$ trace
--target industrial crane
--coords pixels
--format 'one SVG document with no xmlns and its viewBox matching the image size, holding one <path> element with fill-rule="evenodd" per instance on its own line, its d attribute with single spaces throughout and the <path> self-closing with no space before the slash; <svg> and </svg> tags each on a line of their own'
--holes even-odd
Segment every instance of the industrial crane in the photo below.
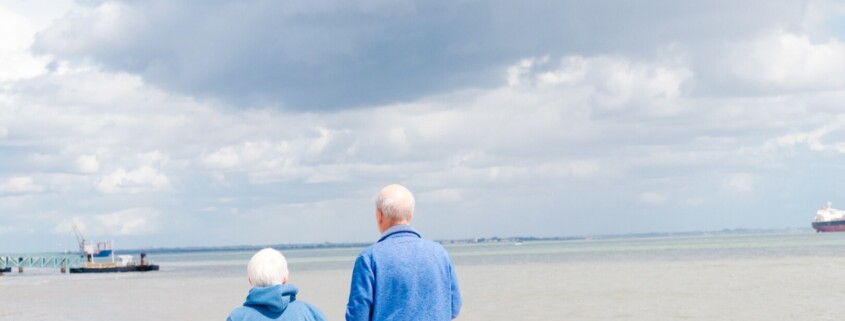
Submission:
<svg viewBox="0 0 845 321">
<path fill-rule="evenodd" d="M 111 255 L 113 251 L 111 242 L 100 242 L 96 244 L 96 248 L 93 243 L 86 241 L 84 237 L 79 229 L 75 223 L 73 228 L 79 247 L 80 254 L 83 256 L 100 257 L 106 257 Z"/>
<path fill-rule="evenodd" d="M 77 241 L 79 245 L 79 252 L 85 254 L 85 246 L 88 242 L 84 239 L 84 237 L 80 231 L 76 224 L 73 225 L 73 230 L 75 234 Z"/>
</svg>

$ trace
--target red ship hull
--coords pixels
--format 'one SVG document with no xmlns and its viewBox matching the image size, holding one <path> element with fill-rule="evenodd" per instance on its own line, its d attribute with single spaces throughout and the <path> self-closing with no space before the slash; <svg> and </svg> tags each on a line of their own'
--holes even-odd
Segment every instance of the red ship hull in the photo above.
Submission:
<svg viewBox="0 0 845 321">
<path fill-rule="evenodd" d="M 818 222 L 812 222 L 812 227 L 818 232 L 840 232 L 845 231 L 845 220 L 838 221 Z"/>
</svg>

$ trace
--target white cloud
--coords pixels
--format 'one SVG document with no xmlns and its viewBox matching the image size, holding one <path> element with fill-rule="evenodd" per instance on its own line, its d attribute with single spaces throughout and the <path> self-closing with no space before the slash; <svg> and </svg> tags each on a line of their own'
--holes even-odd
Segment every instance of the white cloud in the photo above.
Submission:
<svg viewBox="0 0 845 321">
<path fill-rule="evenodd" d="M 385 136 L 386 140 L 392 144 L 396 148 L 402 150 L 406 150 L 409 146 L 409 140 L 406 128 L 402 127 L 395 127 L 388 130 Z M 431 125 L 436 126 L 444 124 L 435 122 Z M 436 133 L 436 128 L 431 131 Z"/>
<path fill-rule="evenodd" d="M 549 60 L 549 56 L 545 56 L 540 58 L 526 58 L 519 61 L 518 63 L 507 68 L 507 84 L 510 86 L 517 86 L 528 82 L 532 82 L 531 76 L 532 70 L 535 66 L 547 64 Z"/>
<path fill-rule="evenodd" d="M 845 54 L 845 43 L 836 38 L 829 38 L 822 41 L 813 41 L 806 35 L 784 32 L 772 34 L 750 43 L 737 44 L 733 50 L 733 54 L 728 57 L 733 72 L 740 78 L 753 83 L 779 90 L 788 89 L 798 89 L 821 90 L 841 88 L 845 85 Z"/>
<path fill-rule="evenodd" d="M 144 166 L 137 169 L 130 171 L 119 169 L 101 178 L 97 186 L 98 190 L 103 193 L 111 194 L 118 193 L 137 193 L 141 192 L 162 190 L 170 187 L 170 181 L 168 177 L 160 172 L 156 169 L 148 166 Z"/>
<path fill-rule="evenodd" d="M 562 58 L 559 63 L 550 65 L 549 57 L 524 59 L 516 65 L 510 67 L 508 71 L 508 85 L 513 86 L 528 86 L 548 90 L 552 89 L 561 93 L 569 92 L 585 96 L 593 107 L 607 111 L 625 109 L 638 108 L 654 115 L 658 115 L 678 112 L 675 100 L 681 96 L 683 84 L 693 77 L 692 71 L 673 62 L 666 65 L 655 63 L 633 61 L 624 57 L 607 56 L 587 57 L 575 55 Z"/>
<path fill-rule="evenodd" d="M 321 153 L 332 140 L 332 133 L 330 129 L 319 127 L 321 128 L 317 128 L 320 136 L 312 141 L 309 147 L 309 151 L 312 153 Z"/>
<path fill-rule="evenodd" d="M 222 147 L 216 151 L 201 158 L 201 163 L 210 169 L 227 170 L 236 170 L 252 172 L 261 172 L 288 171 L 293 167 L 296 157 L 291 151 L 290 144 L 286 141 L 248 141 L 238 145 Z"/>
<path fill-rule="evenodd" d="M 487 177 L 490 181 L 505 182 L 520 180 L 549 179 L 572 178 L 583 178 L 595 176 L 600 172 L 600 167 L 597 163 L 590 161 L 559 161 L 559 162 L 539 164 L 524 166 L 495 166 L 484 169 L 487 173 Z"/>
<path fill-rule="evenodd" d="M 57 50 L 75 52 L 97 41 L 108 41 L 121 42 L 120 33 L 126 29 L 120 22 L 136 22 L 137 20 L 123 14 L 125 6 L 118 2 L 110 1 L 102 3 L 92 10 L 88 11 L 83 14 L 89 14 L 91 19 L 89 24 L 78 23 L 83 19 L 82 13 L 78 12 L 55 21 L 53 25 L 44 32 L 40 33 L 39 36 L 43 41 L 47 41 Z M 83 39 L 76 37 L 72 38 L 65 35 L 69 33 L 80 34 L 86 34 L 90 36 Z M 62 28 L 63 32 L 51 32 L 51 28 Z"/>
<path fill-rule="evenodd" d="M 116 211 L 109 213 L 91 216 L 75 216 L 71 218 L 63 220 L 53 228 L 52 232 L 61 235 L 65 235 L 73 233 L 73 226 L 76 226 L 85 238 L 139 235 L 155 233 L 161 230 L 161 223 L 160 212 L 155 209 L 143 207 L 139 207 Z"/>
<path fill-rule="evenodd" d="M 827 123 L 807 131 L 797 132 L 786 134 L 770 140 L 766 142 L 764 146 L 766 149 L 787 148 L 797 145 L 804 145 L 811 150 L 816 151 L 833 151 L 845 154 L 845 140 L 828 142 L 824 140 L 827 136 L 832 136 L 845 129 L 845 116 L 841 116 L 832 120 Z"/>
<path fill-rule="evenodd" d="M 638 201 L 645 204 L 654 205 L 658 205 L 663 204 L 667 202 L 668 198 L 667 196 L 661 193 L 655 192 L 642 192 L 637 195 Z"/>
<path fill-rule="evenodd" d="M 247 173 L 251 183 L 266 183 L 284 181 L 300 181 L 310 183 L 321 183 L 345 180 L 349 177 L 342 171 L 357 168 L 367 167 L 356 160 L 351 164 L 345 163 L 339 164 L 327 160 L 350 156 L 349 151 L 355 148 L 356 141 L 340 141 L 337 147 L 333 146 L 338 135 L 348 136 L 353 133 L 348 130 L 333 130 L 325 127 L 302 123 L 303 130 L 315 133 L 301 138 L 299 132 L 288 139 L 270 140 L 248 140 L 238 144 L 221 147 L 200 157 L 199 162 L 205 168 L 214 171 Z M 281 114 L 269 115 L 281 121 L 287 115 Z M 277 126 L 275 123 L 267 126 Z M 212 175 L 218 180 L 219 176 Z"/>
<path fill-rule="evenodd" d="M 168 160 L 168 156 L 161 152 L 157 150 L 156 151 L 144 153 L 140 155 L 140 159 L 142 164 L 147 166 L 160 165 L 166 164 Z"/>
<path fill-rule="evenodd" d="M 206 167 L 216 169 L 231 169 L 239 167 L 241 163 L 239 154 L 234 147 L 224 147 L 208 155 L 204 156 L 201 160 Z"/>
<path fill-rule="evenodd" d="M 0 234 L 9 234 L 13 233 L 17 231 L 17 228 L 13 226 L 0 226 Z"/>
<path fill-rule="evenodd" d="M 140 235 L 158 232 L 161 228 L 159 219 L 160 213 L 156 210 L 148 208 L 134 208 L 96 216 L 97 221 L 109 235 Z"/>
<path fill-rule="evenodd" d="M 32 177 L 12 177 L 0 182 L 0 194 L 20 194 L 39 193 L 45 190 L 43 187 L 35 183 Z"/>
<path fill-rule="evenodd" d="M 52 232 L 56 234 L 63 235 L 73 234 L 74 232 L 73 227 L 76 226 L 79 230 L 83 237 L 90 232 L 94 232 L 85 221 L 84 217 L 75 216 L 67 219 L 64 219 L 53 227 Z M 97 231 L 98 233 L 102 231 Z"/>
<path fill-rule="evenodd" d="M 0 81 L 7 81 L 33 77 L 44 73 L 47 62 L 45 58 L 36 58 L 31 55 L 28 50 L 30 45 L 33 41 L 36 30 L 32 23 L 22 16 L 1 5 L 0 6 Z"/>
<path fill-rule="evenodd" d="M 448 188 L 446 189 L 441 189 L 420 193 L 416 195 L 416 199 L 418 203 L 424 202 L 427 203 L 435 203 L 439 202 L 444 203 L 459 202 L 463 200 L 464 196 L 464 191 L 460 189 L 454 188 Z"/>
<path fill-rule="evenodd" d="M 744 193 L 751 192 L 754 188 L 754 184 L 755 180 L 752 174 L 746 173 L 740 173 L 731 175 L 725 179 L 724 185 L 727 190 L 735 192 Z"/>
<path fill-rule="evenodd" d="M 96 155 L 84 155 L 77 157 L 76 162 L 78 170 L 83 173 L 94 173 L 98 172 L 99 168 L 99 162 Z"/>
</svg>

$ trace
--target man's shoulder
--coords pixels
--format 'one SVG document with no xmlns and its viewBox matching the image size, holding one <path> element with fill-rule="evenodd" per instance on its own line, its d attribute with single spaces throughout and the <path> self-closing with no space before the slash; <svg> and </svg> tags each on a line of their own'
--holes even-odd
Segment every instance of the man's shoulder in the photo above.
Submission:
<svg viewBox="0 0 845 321">
<path fill-rule="evenodd" d="M 376 257 L 386 255 L 390 256 L 395 252 L 400 250 L 401 246 L 400 244 L 406 244 L 409 242 L 417 244 L 423 248 L 428 253 L 434 252 L 448 256 L 448 253 L 444 247 L 438 242 L 421 238 L 405 238 L 401 239 L 387 239 L 383 241 L 372 244 L 359 252 L 358 257 L 363 259 L 370 260 Z"/>
<path fill-rule="evenodd" d="M 378 246 L 379 248 L 381 243 L 379 242 L 380 243 L 375 243 L 370 245 L 363 249 L 359 252 L 358 257 L 367 257 L 372 256 L 373 252 Z"/>
<path fill-rule="evenodd" d="M 441 250 L 445 251 L 445 249 L 441 243 L 436 241 L 426 239 L 422 239 L 422 241 L 426 243 L 429 246 Z"/>
<path fill-rule="evenodd" d="M 419 241 L 425 247 L 433 251 L 437 251 L 445 253 L 447 252 L 444 246 L 439 242 L 427 239 L 420 238 Z"/>
</svg>

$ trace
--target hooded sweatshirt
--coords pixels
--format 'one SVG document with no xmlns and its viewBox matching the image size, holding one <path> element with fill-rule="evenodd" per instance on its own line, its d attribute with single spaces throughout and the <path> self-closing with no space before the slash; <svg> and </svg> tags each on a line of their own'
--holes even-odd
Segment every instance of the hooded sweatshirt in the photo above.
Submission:
<svg viewBox="0 0 845 321">
<path fill-rule="evenodd" d="M 326 320 L 325 316 L 317 309 L 313 306 L 305 302 L 296 300 L 296 296 L 298 289 L 292 285 L 276 285 L 267 287 L 254 287 L 250 290 L 244 305 L 235 309 L 229 316 L 227 321 L 263 321 L 267 320 L 288 321 L 300 320 L 317 321 L 322 321 Z"/>
</svg>

